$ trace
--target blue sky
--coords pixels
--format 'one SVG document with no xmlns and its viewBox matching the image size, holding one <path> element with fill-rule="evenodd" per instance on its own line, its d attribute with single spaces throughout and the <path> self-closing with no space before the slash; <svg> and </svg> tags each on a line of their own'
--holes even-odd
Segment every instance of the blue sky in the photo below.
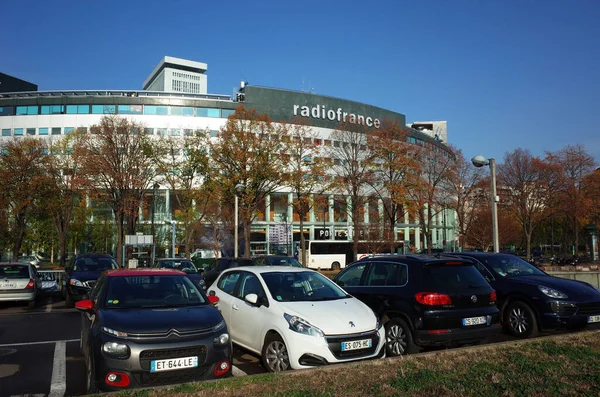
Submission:
<svg viewBox="0 0 600 397">
<path fill-rule="evenodd" d="M 537 156 L 575 143 L 581 143 L 600 162 L 600 133 L 596 116 L 600 109 L 600 0 L 516 0 L 328 1 L 292 1 L 130 0 L 126 1 L 38 0 L 2 1 L 3 34 L 0 71 L 38 84 L 40 90 L 84 89 L 140 89 L 144 80 L 163 56 L 168 55 L 208 63 L 208 93 L 230 94 L 242 79 L 254 85 L 306 91 L 362 102 L 405 114 L 408 121 L 448 120 L 448 140 L 469 158 L 477 154 L 500 159 L 517 148 L 528 148 Z"/>
</svg>

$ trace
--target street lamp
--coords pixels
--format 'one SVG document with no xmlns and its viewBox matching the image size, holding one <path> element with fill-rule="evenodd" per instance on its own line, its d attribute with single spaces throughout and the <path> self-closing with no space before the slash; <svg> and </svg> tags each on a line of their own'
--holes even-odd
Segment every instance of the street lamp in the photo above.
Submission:
<svg viewBox="0 0 600 397">
<path fill-rule="evenodd" d="M 239 203 L 238 205 L 239 197 L 238 199 L 239 195 L 243 191 L 245 187 L 241 184 L 237 184 L 235 187 L 235 199 L 234 232 L 234 257 L 237 258 L 238 256 L 238 245 L 239 247 L 238 240 L 238 216 L 239 209 L 238 211 Z"/>
<path fill-rule="evenodd" d="M 490 168 L 491 180 L 491 193 L 492 215 L 493 238 L 494 252 L 497 253 L 499 252 L 498 219 L 497 214 L 497 201 L 499 200 L 496 191 L 496 175 L 495 158 L 486 159 L 483 155 L 477 155 L 471 159 L 474 166 L 479 167 L 488 166 L 488 164 Z"/>
<path fill-rule="evenodd" d="M 153 238 L 153 243 L 154 245 L 155 231 L 155 219 L 156 205 L 156 201 L 157 191 L 159 187 L 159 183 L 154 183 L 153 187 L 152 204 L 151 225 L 151 234 Z"/>
<path fill-rule="evenodd" d="M 172 258 L 175 258 L 175 253 L 176 235 L 176 227 L 177 223 L 175 220 L 171 220 L 172 230 Z"/>
</svg>

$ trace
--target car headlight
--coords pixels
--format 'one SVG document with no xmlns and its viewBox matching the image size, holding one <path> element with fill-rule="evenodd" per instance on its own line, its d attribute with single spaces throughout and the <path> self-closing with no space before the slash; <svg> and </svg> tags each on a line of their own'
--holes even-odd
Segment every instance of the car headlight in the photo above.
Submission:
<svg viewBox="0 0 600 397">
<path fill-rule="evenodd" d="M 217 324 L 217 325 L 212 328 L 214 330 L 212 331 L 217 331 L 225 327 L 226 324 L 225 321 L 221 321 L 221 322 Z"/>
<path fill-rule="evenodd" d="M 76 279 L 70 279 L 69 282 L 70 285 L 78 287 L 84 287 L 84 283 Z"/>
<path fill-rule="evenodd" d="M 102 331 L 106 333 L 117 337 L 121 337 L 125 338 L 128 336 L 127 333 L 120 331 L 114 330 L 106 327 L 102 327 Z"/>
<path fill-rule="evenodd" d="M 567 299 L 568 297 L 567 295 L 561 292 L 551 288 L 543 286 L 538 286 L 538 288 L 541 292 L 547 296 L 552 298 L 563 299 Z"/>
<path fill-rule="evenodd" d="M 380 320 L 379 316 L 376 315 L 376 330 L 377 330 L 381 329 L 382 325 L 383 325 L 381 320 Z"/>
<path fill-rule="evenodd" d="M 108 355 L 115 358 L 126 358 L 130 356 L 130 351 L 128 346 L 124 344 L 115 342 L 107 342 L 103 344 L 102 349 L 103 352 Z"/>
<path fill-rule="evenodd" d="M 323 337 L 324 333 L 318 328 L 312 325 L 307 321 L 297 316 L 293 316 L 286 313 L 285 312 L 284 317 L 289 324 L 291 329 L 296 332 L 303 334 L 312 336 Z"/>
<path fill-rule="evenodd" d="M 229 334 L 227 333 L 223 333 L 215 338 L 214 341 L 214 345 L 217 346 L 217 347 L 226 345 L 229 342 L 230 338 Z"/>
</svg>

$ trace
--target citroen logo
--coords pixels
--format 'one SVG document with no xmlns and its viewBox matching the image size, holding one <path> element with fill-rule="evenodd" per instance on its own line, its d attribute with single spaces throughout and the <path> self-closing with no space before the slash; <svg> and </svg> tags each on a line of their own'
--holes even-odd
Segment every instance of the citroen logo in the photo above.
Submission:
<svg viewBox="0 0 600 397">
<path fill-rule="evenodd" d="M 350 320 L 349 324 L 351 327 L 355 327 L 355 324 L 351 321 Z"/>
<path fill-rule="evenodd" d="M 476 295 L 472 295 L 470 299 L 471 299 L 472 303 L 476 303 L 477 301 L 477 297 Z"/>
</svg>

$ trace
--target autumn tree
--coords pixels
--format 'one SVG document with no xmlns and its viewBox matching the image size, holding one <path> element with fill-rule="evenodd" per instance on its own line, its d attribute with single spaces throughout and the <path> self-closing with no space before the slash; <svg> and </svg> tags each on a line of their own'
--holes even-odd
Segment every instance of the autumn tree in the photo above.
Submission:
<svg viewBox="0 0 600 397">
<path fill-rule="evenodd" d="M 550 163 L 532 155 L 529 150 L 519 148 L 511 153 L 507 153 L 504 158 L 504 163 L 498 166 L 498 181 L 502 191 L 503 200 L 507 200 L 506 206 L 513 214 L 522 230 L 526 240 L 526 251 L 528 258 L 531 254 L 531 241 L 533 232 L 539 225 L 552 212 L 551 201 L 559 180 L 559 169 Z"/>
<path fill-rule="evenodd" d="M 40 190 L 46 181 L 45 170 L 47 166 L 47 148 L 39 139 L 24 137 L 1 142 L 0 161 L 0 200 L 4 205 L 6 213 L 6 220 L 11 223 L 9 228 L 10 232 L 10 245 L 12 249 L 12 260 L 17 261 L 23 242 L 29 217 L 32 213 L 36 205 Z"/>
<path fill-rule="evenodd" d="M 197 131 L 191 136 L 168 136 L 156 142 L 151 155 L 160 178 L 173 192 L 179 206 L 184 232 L 185 256 L 189 258 L 193 241 L 197 230 L 204 217 L 205 211 L 212 194 L 201 185 L 207 176 L 209 159 L 208 154 L 208 137 L 204 131 Z"/>
<path fill-rule="evenodd" d="M 292 208 L 299 218 L 300 242 L 302 256 L 301 263 L 306 264 L 306 259 L 304 229 L 304 220 L 316 203 L 312 198 L 316 195 L 320 195 L 328 189 L 328 184 L 326 180 L 326 170 L 327 164 L 320 155 L 321 150 L 320 140 L 315 132 L 301 120 L 296 120 L 291 125 L 281 124 L 285 149 L 286 171 L 287 175 L 286 182 L 293 194 Z"/>
<path fill-rule="evenodd" d="M 375 197 L 382 200 L 385 217 L 384 237 L 392 243 L 395 239 L 394 232 L 397 222 L 402 220 L 405 210 L 408 210 L 410 201 L 409 192 L 419 186 L 421 182 L 419 167 L 419 147 L 408 142 L 409 130 L 403 126 L 393 122 L 385 121 L 380 128 L 372 131 L 367 135 L 367 143 L 370 150 L 370 159 L 372 174 L 370 181 Z"/>
<path fill-rule="evenodd" d="M 361 229 L 363 221 L 361 217 L 364 205 L 372 190 L 373 174 L 371 168 L 371 155 L 367 145 L 367 137 L 371 130 L 363 125 L 346 122 L 341 124 L 331 133 L 330 138 L 333 144 L 327 147 L 326 153 L 333 161 L 332 171 L 337 183 L 335 187 L 349 198 L 349 214 L 355 232 Z M 352 235 L 354 258 L 358 255 L 358 235 Z"/>
<path fill-rule="evenodd" d="M 139 208 L 144 195 L 155 175 L 152 161 L 149 155 L 151 144 L 148 137 L 143 134 L 143 126 L 135 122 L 119 116 L 104 116 L 98 125 L 91 126 L 88 132 L 77 132 L 77 137 L 73 153 L 75 160 L 80 165 L 82 174 L 86 177 L 82 182 L 95 199 L 108 205 L 112 210 L 115 220 L 117 231 L 117 262 L 121 262 L 121 254 L 124 241 L 124 232 L 134 234 L 139 215 Z"/>
<path fill-rule="evenodd" d="M 260 114 L 254 109 L 246 109 L 242 105 L 236 109 L 234 114 L 228 117 L 227 123 L 221 128 L 218 139 L 211 143 L 211 156 L 214 166 L 211 175 L 215 182 L 218 181 L 231 203 L 236 195 L 236 186 L 240 185 L 239 198 L 239 216 L 244 228 L 245 257 L 250 258 L 250 239 L 251 223 L 255 219 L 257 212 L 264 210 L 260 206 L 273 191 L 285 184 L 286 173 L 284 172 L 285 164 L 283 155 L 285 151 L 282 138 L 285 130 L 281 128 L 276 128 L 266 114 Z"/>
</svg>

